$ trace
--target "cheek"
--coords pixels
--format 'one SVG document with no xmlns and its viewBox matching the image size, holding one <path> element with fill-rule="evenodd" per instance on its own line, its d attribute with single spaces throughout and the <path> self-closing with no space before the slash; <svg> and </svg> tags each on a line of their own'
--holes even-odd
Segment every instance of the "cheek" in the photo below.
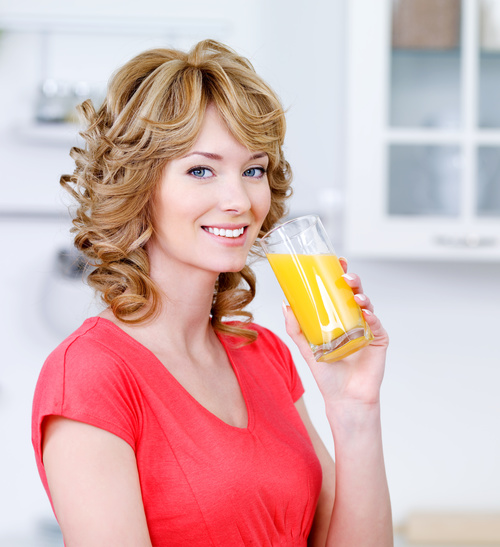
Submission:
<svg viewBox="0 0 500 547">
<path fill-rule="evenodd" d="M 182 190 L 182 185 L 170 184 L 165 184 L 159 193 L 156 205 L 157 218 L 159 222 L 167 222 L 172 219 L 179 218 L 186 219 L 186 215 L 193 210 L 193 205 L 197 204 L 196 195 L 189 192 L 189 188 Z"/>
<path fill-rule="evenodd" d="M 264 220 L 268 213 L 270 209 L 271 203 L 271 190 L 267 184 L 262 190 L 260 196 L 258 210 L 259 216 Z"/>
<path fill-rule="evenodd" d="M 182 221 L 188 218 L 184 209 L 185 200 L 178 200 L 175 195 L 165 192 L 161 192 L 154 203 L 152 211 L 153 215 L 153 224 L 155 231 L 159 237 L 166 240 L 172 237 L 177 237 L 177 231 L 182 229 Z"/>
</svg>

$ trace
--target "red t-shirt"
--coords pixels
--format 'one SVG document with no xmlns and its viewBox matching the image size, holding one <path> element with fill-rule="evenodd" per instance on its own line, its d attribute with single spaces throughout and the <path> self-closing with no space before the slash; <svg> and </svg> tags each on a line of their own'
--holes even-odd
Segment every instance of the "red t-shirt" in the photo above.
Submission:
<svg viewBox="0 0 500 547">
<path fill-rule="evenodd" d="M 263 327 L 251 325 L 259 334 L 256 342 L 237 348 L 226 335 L 219 335 L 237 376 L 247 406 L 248 428 L 239 428 L 228 425 L 199 404 L 173 377 L 154 354 L 111 322 L 101 318 L 90 318 L 49 356 L 41 371 L 34 397 L 32 435 L 40 477 L 50 497 L 41 456 L 41 425 L 45 416 L 58 415 L 87 423 L 106 430 L 125 440 L 135 450 L 143 499 L 151 539 L 154 547 L 175 546 L 305 546 L 312 522 L 321 485 L 321 468 L 305 428 L 294 404 L 304 391 L 288 349 L 280 339 Z"/>
</svg>

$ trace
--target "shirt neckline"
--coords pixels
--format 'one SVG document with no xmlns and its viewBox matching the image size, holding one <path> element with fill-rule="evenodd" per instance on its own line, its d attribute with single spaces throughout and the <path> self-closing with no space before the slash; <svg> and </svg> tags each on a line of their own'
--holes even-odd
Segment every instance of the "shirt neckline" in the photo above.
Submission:
<svg viewBox="0 0 500 547">
<path fill-rule="evenodd" d="M 87 321 L 95 320 L 95 325 L 100 324 L 112 330 L 147 354 L 154 363 L 162 369 L 175 384 L 178 390 L 188 398 L 200 409 L 214 421 L 218 423 L 223 427 L 228 428 L 237 432 L 251 432 L 254 427 L 254 417 L 253 406 L 251 402 L 250 391 L 240 368 L 231 348 L 228 344 L 223 333 L 215 332 L 224 349 L 233 370 L 245 403 L 247 414 L 247 423 L 246 427 L 240 427 L 229 424 L 217 416 L 198 401 L 172 374 L 151 350 L 122 329 L 112 321 L 102 317 L 97 316 L 92 318 L 87 319 Z"/>
</svg>

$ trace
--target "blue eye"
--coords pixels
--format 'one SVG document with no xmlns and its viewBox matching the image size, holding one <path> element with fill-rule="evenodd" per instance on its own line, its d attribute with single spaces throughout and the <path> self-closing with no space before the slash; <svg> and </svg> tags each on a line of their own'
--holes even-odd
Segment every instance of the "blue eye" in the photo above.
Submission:
<svg viewBox="0 0 500 547">
<path fill-rule="evenodd" d="M 247 177 L 252 177 L 259 178 L 263 176 L 266 172 L 265 168 L 259 167 L 253 167 L 248 169 L 242 174 Z"/>
<path fill-rule="evenodd" d="M 213 175 L 212 171 L 209 169 L 205 167 L 195 167 L 191 169 L 190 169 L 188 173 L 198 178 L 207 178 Z"/>
</svg>

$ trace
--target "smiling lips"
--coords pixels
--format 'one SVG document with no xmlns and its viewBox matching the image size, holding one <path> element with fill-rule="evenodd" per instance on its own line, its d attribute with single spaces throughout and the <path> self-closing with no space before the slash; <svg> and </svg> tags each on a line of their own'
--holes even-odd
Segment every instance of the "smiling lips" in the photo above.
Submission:
<svg viewBox="0 0 500 547">
<path fill-rule="evenodd" d="M 212 227 L 203 227 L 204 230 L 214 235 L 229 238 L 236 238 L 242 235 L 245 230 L 245 226 L 237 229 L 228 229 Z"/>
</svg>

